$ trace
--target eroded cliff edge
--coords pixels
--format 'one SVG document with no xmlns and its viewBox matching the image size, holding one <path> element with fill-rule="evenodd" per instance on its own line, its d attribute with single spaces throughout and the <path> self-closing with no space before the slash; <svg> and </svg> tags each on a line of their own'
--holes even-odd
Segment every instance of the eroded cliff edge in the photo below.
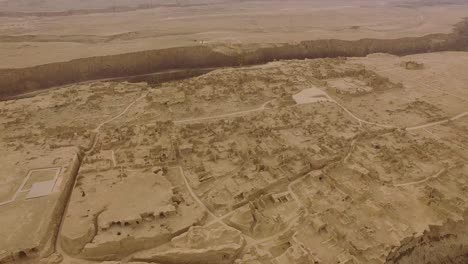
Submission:
<svg viewBox="0 0 468 264">
<path fill-rule="evenodd" d="M 468 213 L 465 213 L 464 219 L 459 221 L 450 221 L 440 226 L 431 226 L 429 230 L 422 235 L 409 238 L 402 242 L 401 246 L 394 249 L 387 258 L 386 263 L 391 264 L 429 263 L 446 264 L 459 264 L 468 263 Z"/>
<path fill-rule="evenodd" d="M 282 44 L 259 47 L 232 46 L 228 47 L 212 46 L 204 46 L 173 48 L 130 53 L 107 56 L 93 57 L 18 69 L 6 69 L 0 70 L 0 99 L 7 99 L 22 94 L 61 85 L 92 80 L 111 78 L 144 74 L 176 69 L 208 68 L 258 64 L 281 59 L 296 59 L 334 57 L 344 56 L 349 57 L 365 56 L 372 53 L 387 53 L 397 55 L 403 55 L 441 51 L 463 51 L 468 49 L 468 18 L 454 26 L 453 32 L 449 34 L 433 34 L 420 37 L 393 39 L 364 39 L 355 41 L 335 40 L 336 39 L 306 41 L 295 44 Z"/>
</svg>

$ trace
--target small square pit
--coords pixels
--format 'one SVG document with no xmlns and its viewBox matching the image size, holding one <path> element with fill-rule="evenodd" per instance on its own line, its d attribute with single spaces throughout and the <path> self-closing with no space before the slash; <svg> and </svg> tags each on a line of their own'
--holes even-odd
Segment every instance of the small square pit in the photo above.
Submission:
<svg viewBox="0 0 468 264">
<path fill-rule="evenodd" d="M 49 180 L 51 181 L 46 181 L 34 183 L 28 193 L 26 197 L 26 199 L 30 199 L 37 198 L 49 195 L 52 191 L 54 187 L 55 183 L 55 180 Z"/>
</svg>

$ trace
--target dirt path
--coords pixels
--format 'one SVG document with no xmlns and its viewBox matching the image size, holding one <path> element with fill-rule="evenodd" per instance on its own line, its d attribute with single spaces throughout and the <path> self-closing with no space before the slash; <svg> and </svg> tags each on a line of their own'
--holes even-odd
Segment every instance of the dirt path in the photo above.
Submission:
<svg viewBox="0 0 468 264">
<path fill-rule="evenodd" d="M 221 222 L 222 224 L 221 218 L 217 216 L 200 200 L 193 190 L 188 181 L 184 171 L 182 167 L 180 166 L 176 167 L 180 170 L 181 176 L 182 176 L 187 189 L 192 197 L 211 217 L 215 219 L 216 222 Z"/>
<path fill-rule="evenodd" d="M 215 220 L 209 222 L 209 223 L 205 225 L 210 225 L 216 223 L 220 223 L 220 224 L 230 228 L 230 226 L 226 224 L 226 223 L 222 220 L 228 216 L 226 215 L 231 215 L 235 212 L 234 211 L 223 216 L 219 217 L 214 214 L 198 197 L 193 190 L 190 185 L 187 179 L 184 171 L 182 167 L 178 166 L 179 169 L 182 176 L 187 189 L 194 200 Z M 245 234 L 243 234 L 244 238 L 247 242 L 248 243 L 252 243 L 256 240 L 251 237 Z"/>
<path fill-rule="evenodd" d="M 268 237 L 263 238 L 259 240 L 255 240 L 250 243 L 247 243 L 246 248 L 252 247 L 263 243 L 277 239 L 282 235 L 289 230 L 296 224 L 300 217 L 300 215 L 298 215 L 291 219 L 292 220 L 287 221 L 288 223 L 284 229 L 278 233 Z"/>
<path fill-rule="evenodd" d="M 345 107 L 332 98 L 326 93 L 325 93 L 330 102 L 334 103 L 341 108 L 347 113 L 354 119 L 358 121 L 361 127 L 363 123 L 366 124 L 372 125 L 384 128 L 396 128 L 395 126 L 383 124 L 376 123 L 365 120 L 362 119 L 353 114 L 350 110 Z"/>
<path fill-rule="evenodd" d="M 216 223 L 219 223 L 228 227 L 229 227 L 223 220 L 235 213 L 235 210 L 222 216 L 216 216 L 198 197 L 193 190 L 190 185 L 183 169 L 181 166 L 176 167 L 179 169 L 182 176 L 187 189 L 192 197 L 214 220 L 213 220 L 206 224 L 209 225 Z M 278 233 L 268 237 L 258 240 L 251 237 L 243 233 L 243 235 L 247 242 L 247 247 L 254 246 L 277 238 L 287 230 L 289 230 L 292 226 L 298 219 L 301 216 L 299 215 L 291 219 L 288 223 L 285 229 Z M 288 186 L 288 190 L 299 207 L 304 207 L 298 196 L 292 191 L 292 186 L 303 180 L 311 174 L 307 172 L 307 174 L 291 182 Z"/>
<path fill-rule="evenodd" d="M 174 121 L 175 124 L 179 124 L 197 122 L 204 121 L 212 119 L 217 119 L 234 116 L 247 114 L 275 108 L 266 108 L 266 105 L 274 100 L 270 100 L 261 105 L 260 107 L 253 109 L 241 111 L 218 115 L 210 116 L 199 118 L 194 118 L 179 120 Z M 383 124 L 376 123 L 361 119 L 355 115 L 348 109 L 333 99 L 325 92 L 324 93 L 329 101 L 337 105 L 341 108 L 347 113 L 354 119 L 358 121 L 362 128 L 362 123 L 373 125 L 385 128 L 397 128 L 394 126 Z M 316 102 L 311 102 L 313 103 L 297 104 L 288 107 L 295 107 L 303 105 L 312 104 Z"/>
<path fill-rule="evenodd" d="M 412 127 L 406 128 L 407 131 L 411 131 L 420 129 L 424 129 L 435 126 L 450 122 L 450 121 L 454 121 L 458 119 L 462 118 L 468 115 L 468 112 L 464 112 L 462 113 L 457 115 L 451 118 L 445 119 L 440 121 L 432 122 L 416 126 Z"/>
<path fill-rule="evenodd" d="M 130 108 L 147 95 L 147 92 L 145 94 L 137 98 L 127 105 L 128 106 L 116 115 L 100 123 L 100 124 L 92 131 L 96 133 L 91 146 L 90 149 L 85 152 L 83 158 L 93 151 L 96 146 L 99 139 L 100 131 L 102 127 L 106 124 L 111 122 L 119 118 L 128 112 Z M 64 209 L 62 215 L 62 219 L 58 227 L 57 237 L 55 238 L 55 242 L 53 243 L 56 252 L 62 255 L 64 259 L 62 263 L 71 263 L 71 261 L 76 259 L 67 254 L 61 247 L 60 241 L 60 237 L 63 225 L 65 219 L 64 215 L 66 214 L 69 204 L 69 199 L 65 203 Z M 75 182 L 72 183 L 73 187 L 70 190 L 69 197 L 71 197 L 71 193 L 74 191 L 76 183 L 77 178 L 76 176 Z M 114 154 L 112 151 L 112 157 Z"/>
<path fill-rule="evenodd" d="M 132 102 L 121 112 L 117 115 L 105 121 L 104 121 L 97 126 L 93 131 L 98 133 L 102 126 L 115 120 L 119 118 L 128 112 L 129 109 L 140 100 L 147 96 L 147 93 L 145 93 L 145 94 L 139 97 Z"/>
<path fill-rule="evenodd" d="M 447 169 L 445 168 L 439 171 L 435 174 L 431 176 L 430 176 L 418 181 L 409 182 L 407 183 L 395 184 L 392 186 L 397 187 L 401 187 L 415 185 L 423 183 L 428 181 L 432 179 L 436 179 L 440 176 L 446 172 L 447 172 Z"/>
<path fill-rule="evenodd" d="M 271 100 L 264 103 L 259 107 L 254 109 L 247 110 L 235 112 L 225 114 L 210 116 L 199 118 L 194 118 L 179 120 L 174 121 L 175 124 L 190 123 L 195 122 L 204 121 L 212 119 L 216 119 L 241 115 L 265 110 L 267 104 L 273 101 L 274 100 Z"/>
</svg>

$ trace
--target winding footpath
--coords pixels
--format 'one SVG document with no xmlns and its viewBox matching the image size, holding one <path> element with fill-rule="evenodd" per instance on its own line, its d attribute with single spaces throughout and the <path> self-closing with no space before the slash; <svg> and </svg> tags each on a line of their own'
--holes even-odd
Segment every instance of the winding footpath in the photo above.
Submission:
<svg viewBox="0 0 468 264">
<path fill-rule="evenodd" d="M 432 179 L 436 179 L 440 176 L 447 172 L 448 171 L 445 167 L 444 169 L 442 169 L 435 174 L 431 176 L 425 178 L 421 180 L 406 183 L 396 184 L 392 185 L 395 187 L 401 187 L 415 185 L 423 183 L 428 181 Z"/>
<path fill-rule="evenodd" d="M 247 114 L 251 113 L 265 110 L 268 103 L 272 102 L 272 100 L 271 100 L 264 103 L 259 107 L 254 109 L 247 110 L 235 112 L 225 114 L 210 116 L 198 118 L 185 119 L 179 120 L 174 121 L 174 124 L 190 123 L 204 121 L 214 119 L 218 119 L 222 118 L 235 116 Z"/>
<path fill-rule="evenodd" d="M 109 119 L 104 121 L 97 126 L 93 131 L 97 133 L 99 132 L 103 125 L 104 126 L 106 124 L 111 122 L 119 118 L 128 112 L 129 109 L 139 101 L 144 98 L 149 94 L 147 93 L 144 94 L 133 101 L 121 112 L 115 116 Z"/>
<path fill-rule="evenodd" d="M 176 167 L 179 169 L 182 176 L 187 189 L 194 200 L 211 216 L 214 220 L 213 220 L 206 224 L 207 226 L 212 224 L 219 223 L 224 226 L 229 227 L 231 227 L 222 220 L 224 219 L 231 215 L 235 212 L 235 210 L 223 216 L 219 217 L 214 214 L 198 197 L 195 193 L 190 185 L 183 169 L 181 166 Z M 254 243 L 256 239 L 254 239 L 249 236 L 245 234 L 243 234 L 244 238 L 248 244 Z"/>
<path fill-rule="evenodd" d="M 74 182 L 72 183 L 73 187 L 71 189 L 67 199 L 65 202 L 64 209 L 62 213 L 61 219 L 56 236 L 54 237 L 55 241 L 53 244 L 56 252 L 62 255 L 64 262 L 62 263 L 71 263 L 71 261 L 76 259 L 67 254 L 62 248 L 60 242 L 60 238 L 65 217 L 64 217 L 68 209 L 69 204 L 71 195 L 75 188 L 78 177 L 76 177 Z M 127 105 L 128 106 L 116 115 L 100 123 L 93 131 L 95 134 L 93 141 L 90 148 L 84 152 L 83 159 L 94 150 L 99 140 L 100 131 L 102 127 L 106 124 L 111 122 L 119 118 L 127 113 L 130 109 L 133 106 L 139 101 L 147 96 L 147 92 L 145 94 L 137 98 L 133 101 Z M 84 261 L 80 259 L 79 261 Z"/>
<path fill-rule="evenodd" d="M 407 131 L 412 131 L 422 129 L 424 129 L 435 126 L 450 122 L 450 121 L 454 121 L 458 119 L 462 118 L 468 115 L 468 111 L 457 115 L 451 118 L 446 119 L 439 121 L 429 123 L 412 127 L 406 128 Z"/>
</svg>

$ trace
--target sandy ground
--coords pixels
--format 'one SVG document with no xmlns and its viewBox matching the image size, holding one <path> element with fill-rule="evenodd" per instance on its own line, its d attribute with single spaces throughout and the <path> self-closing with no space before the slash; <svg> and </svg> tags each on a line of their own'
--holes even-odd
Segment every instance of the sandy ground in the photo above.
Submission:
<svg viewBox="0 0 468 264">
<path fill-rule="evenodd" d="M 26 98 L 0 102 L 0 204 L 0 263 L 85 263 L 110 259 L 124 262 L 208 264 L 325 263 L 416 263 L 411 259 L 431 255 L 428 245 L 444 249 L 446 260 L 436 256 L 438 263 L 466 263 L 467 230 L 459 227 L 467 221 L 468 191 L 468 52 L 439 52 L 398 57 L 386 54 L 374 54 L 359 58 L 332 58 L 278 61 L 256 66 L 217 69 L 196 77 L 153 85 L 108 79 L 68 85 L 38 92 Z M 16 68 L 86 57 L 168 47 L 208 44 L 293 42 L 311 39 L 396 38 L 448 32 L 468 12 L 468 6 L 450 4 L 436 6 L 432 0 L 410 1 L 333 0 L 329 2 L 293 1 L 225 1 L 221 0 L 177 1 L 84 1 L 60 0 L 26 1 L 0 0 L 0 68 Z M 447 230 L 454 235 L 441 237 L 437 232 L 414 250 L 405 250 L 434 228 Z M 53 186 L 35 198 L 38 189 L 52 181 Z"/>
<path fill-rule="evenodd" d="M 212 43 L 281 43 L 315 39 L 326 39 L 330 38 L 354 40 L 364 38 L 396 38 L 450 32 L 453 25 L 466 15 L 468 6 L 460 5 L 419 5 L 408 7 L 399 5 L 394 1 L 381 2 L 352 0 L 352 1 L 335 0 L 325 3 L 312 1 L 257 1 L 227 2 L 217 1 L 208 5 L 166 6 L 122 12 L 104 12 L 101 8 L 109 8 L 110 4 L 104 5 L 102 1 L 90 6 L 95 13 L 57 16 L 52 14 L 42 16 L 20 17 L 0 16 L 0 68 L 15 68 L 92 56 L 117 54 L 135 51 Z M 39 12 L 44 5 L 63 6 L 57 10 L 81 10 L 83 3 L 73 7 L 65 2 L 56 3 L 46 1 L 26 12 Z M 15 4 L 9 0 L 2 4 L 9 10 L 24 10 L 20 3 Z M 133 6 L 123 0 L 118 6 Z"/>
</svg>

